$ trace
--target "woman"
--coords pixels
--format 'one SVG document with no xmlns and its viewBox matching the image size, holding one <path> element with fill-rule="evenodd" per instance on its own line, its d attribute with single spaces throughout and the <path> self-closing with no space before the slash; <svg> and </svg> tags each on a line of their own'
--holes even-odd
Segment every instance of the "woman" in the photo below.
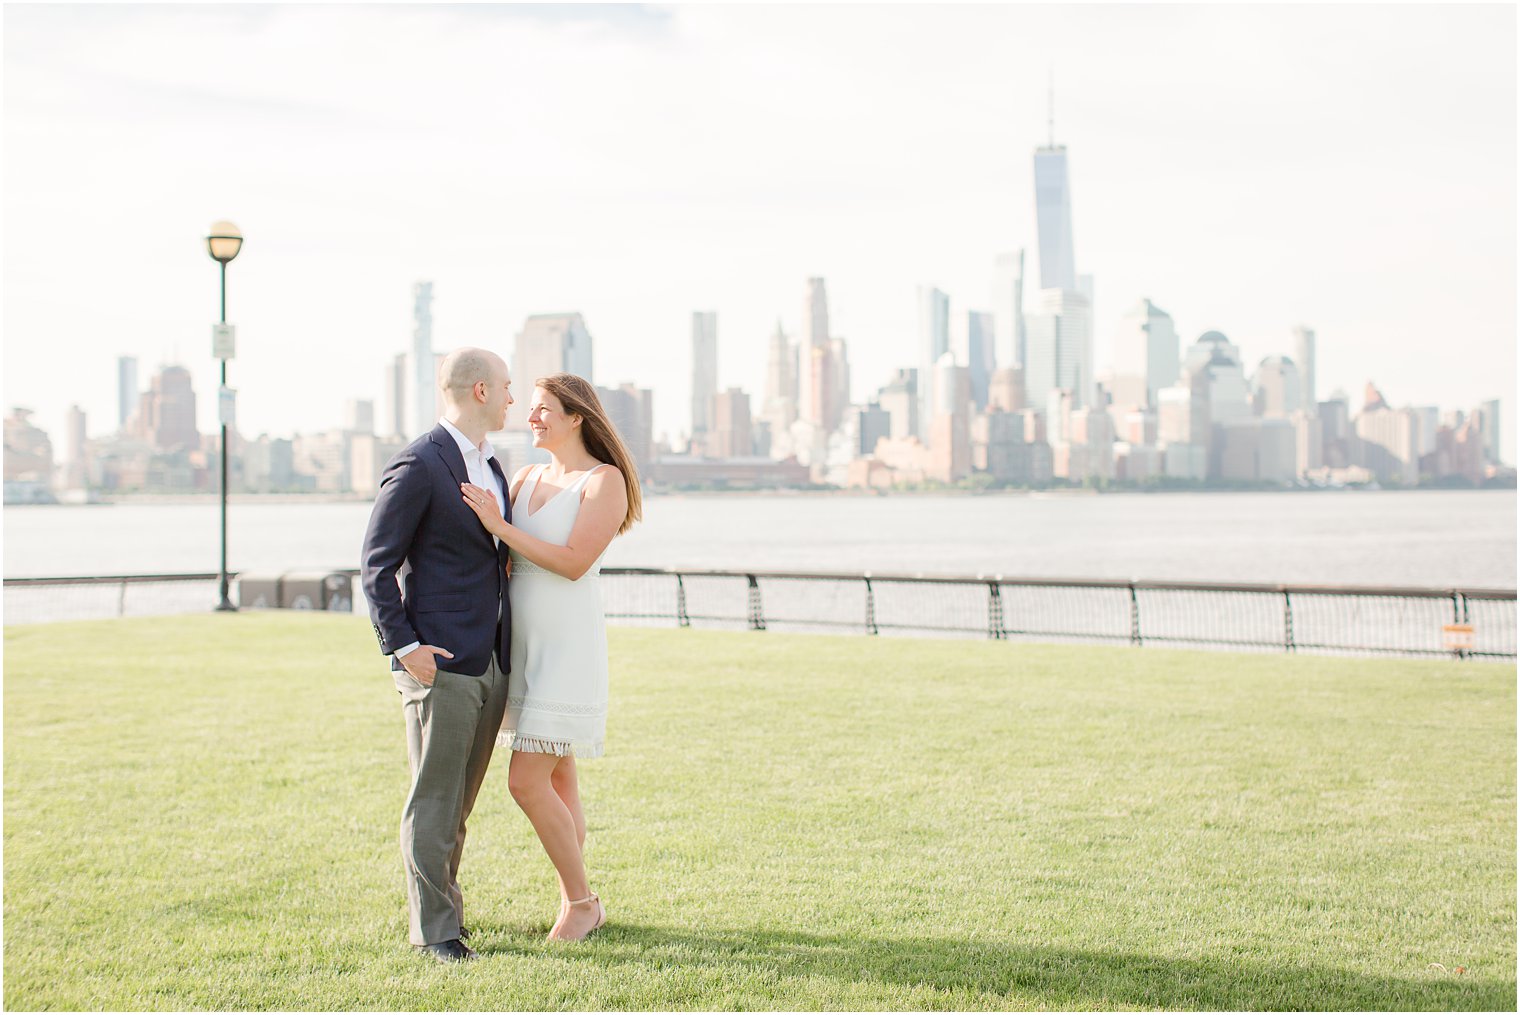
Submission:
<svg viewBox="0 0 1520 1015">
<path fill-rule="evenodd" d="M 507 708 L 501 740 L 511 748 L 508 788 L 531 822 L 558 875 L 561 895 L 560 913 L 548 937 L 555 940 L 582 940 L 606 921 L 605 909 L 589 885 L 583 861 L 585 821 L 578 793 L 576 759 L 602 755 L 607 703 L 607 655 L 604 618 L 597 580 L 601 558 L 614 535 L 627 531 L 642 515 L 639 482 L 631 455 L 607 417 L 592 385 L 578 376 L 562 373 L 536 380 L 528 418 L 534 446 L 549 451 L 551 463 L 518 469 L 510 486 L 514 523 L 504 522 L 492 493 L 468 483 L 462 486 L 464 497 L 488 530 L 510 548 L 512 632 Z"/>
</svg>

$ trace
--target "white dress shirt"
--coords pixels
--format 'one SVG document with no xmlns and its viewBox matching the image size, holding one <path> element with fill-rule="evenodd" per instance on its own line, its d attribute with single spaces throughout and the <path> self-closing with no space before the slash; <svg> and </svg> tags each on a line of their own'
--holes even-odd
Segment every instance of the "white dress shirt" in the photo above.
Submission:
<svg viewBox="0 0 1520 1015">
<path fill-rule="evenodd" d="M 440 423 L 456 441 L 466 466 L 468 480 L 472 484 L 495 493 L 498 508 L 505 519 L 507 500 L 503 483 L 489 466 L 488 461 L 495 457 L 494 449 L 489 440 L 483 439 L 478 447 L 471 443 L 470 439 L 447 419 L 440 419 Z M 398 660 L 420 646 L 421 642 L 414 642 L 397 650 L 393 656 Z M 493 542 L 498 546 L 500 541 L 493 536 Z"/>
</svg>

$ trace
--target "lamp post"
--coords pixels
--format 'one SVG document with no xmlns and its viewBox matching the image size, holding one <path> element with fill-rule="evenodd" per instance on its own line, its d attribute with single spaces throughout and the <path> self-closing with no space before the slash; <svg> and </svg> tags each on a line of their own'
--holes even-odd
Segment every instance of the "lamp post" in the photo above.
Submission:
<svg viewBox="0 0 1520 1015">
<path fill-rule="evenodd" d="M 209 256 L 219 262 L 221 279 L 220 325 L 214 332 L 214 351 L 220 362 L 220 386 L 218 392 L 218 410 L 220 422 L 220 552 L 219 601 L 216 611 L 236 611 L 229 598 L 229 582 L 227 568 L 227 521 L 228 453 L 226 399 L 227 359 L 233 355 L 232 338 L 226 322 L 226 265 L 238 255 L 243 241 L 241 233 L 233 223 L 221 220 L 212 225 L 206 240 Z"/>
</svg>

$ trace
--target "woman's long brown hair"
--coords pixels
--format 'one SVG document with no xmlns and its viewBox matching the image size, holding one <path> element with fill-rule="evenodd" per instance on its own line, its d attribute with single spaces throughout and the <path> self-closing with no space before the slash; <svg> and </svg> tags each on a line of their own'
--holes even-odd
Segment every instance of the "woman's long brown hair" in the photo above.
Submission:
<svg viewBox="0 0 1520 1015">
<path fill-rule="evenodd" d="M 640 482 L 632 455 L 607 415 L 593 386 L 582 377 L 567 373 L 558 373 L 535 380 L 535 386 L 557 397 L 566 415 L 577 415 L 582 418 L 581 435 L 586 450 L 600 462 L 611 464 L 620 470 L 625 486 L 628 504 L 626 515 L 616 534 L 621 535 L 642 518 L 642 503 Z"/>
</svg>

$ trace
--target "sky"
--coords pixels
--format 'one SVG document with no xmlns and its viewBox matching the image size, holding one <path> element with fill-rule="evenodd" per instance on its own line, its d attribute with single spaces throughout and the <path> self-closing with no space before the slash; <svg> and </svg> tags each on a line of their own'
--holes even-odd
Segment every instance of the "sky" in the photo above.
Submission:
<svg viewBox="0 0 1520 1015">
<path fill-rule="evenodd" d="M 1514 462 L 1516 362 L 1516 11 L 1514 5 L 1089 5 L 1002 6 L 136 6 L 4 7 L 4 400 L 30 408 L 61 450 L 67 406 L 85 407 L 92 437 L 116 427 L 115 357 L 138 356 L 142 384 L 157 365 L 177 361 L 193 371 L 203 431 L 215 427 L 217 269 L 202 240 L 213 220 L 232 219 L 247 239 L 228 272 L 228 317 L 239 331 L 229 376 L 244 434 L 310 432 L 340 426 L 345 399 L 381 398 L 385 364 L 410 343 L 413 282 L 434 282 L 434 349 L 480 344 L 510 357 L 514 336 L 529 313 L 581 311 L 594 338 L 596 382 L 654 387 L 656 430 L 674 435 L 689 428 L 691 312 L 718 312 L 720 385 L 746 387 L 758 412 L 770 332 L 799 332 L 805 279 L 826 278 L 833 333 L 848 342 L 854 398 L 865 400 L 901 366 L 917 365 L 916 286 L 931 283 L 950 293 L 952 320 L 989 306 L 994 255 L 1021 247 L 1036 274 L 1032 153 L 1047 140 L 1048 89 L 1054 80 L 1054 140 L 1068 146 L 1077 270 L 1094 275 L 1097 367 L 1126 308 L 1147 297 L 1173 317 L 1185 348 L 1207 329 L 1224 331 L 1252 370 L 1265 356 L 1291 353 L 1294 324 L 1317 331 L 1319 397 L 1342 387 L 1358 409 L 1369 380 L 1394 404 L 1464 408 L 1502 398 L 1507 461 Z"/>
</svg>

